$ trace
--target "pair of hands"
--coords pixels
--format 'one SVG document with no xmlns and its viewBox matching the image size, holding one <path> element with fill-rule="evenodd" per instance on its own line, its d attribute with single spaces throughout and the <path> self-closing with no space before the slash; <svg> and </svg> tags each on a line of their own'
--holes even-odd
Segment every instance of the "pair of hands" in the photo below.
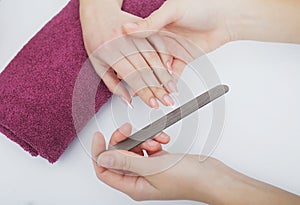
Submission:
<svg viewBox="0 0 300 205">
<path fill-rule="evenodd" d="M 132 101 L 131 95 L 137 95 L 148 105 L 153 108 L 159 108 L 158 100 L 166 106 L 170 106 L 174 105 L 174 101 L 169 94 L 178 92 L 176 85 L 177 80 L 187 63 L 204 54 L 203 52 L 208 52 L 229 41 L 230 37 L 229 33 L 222 17 L 218 15 L 218 7 L 215 6 L 217 2 L 213 3 L 205 2 L 201 0 L 190 0 L 186 1 L 176 0 L 169 0 L 164 3 L 162 7 L 146 19 L 142 19 L 125 12 L 121 11 L 120 1 L 114 0 L 80 0 L 80 14 L 84 40 L 86 49 L 90 56 L 90 59 L 96 71 L 110 90 L 130 105 Z M 125 81 L 131 89 L 128 90 L 121 80 Z M 197 8 L 201 8 L 200 12 Z"/>
<path fill-rule="evenodd" d="M 169 98 L 169 93 L 178 91 L 175 84 L 186 64 L 207 52 L 216 48 L 229 40 L 229 34 L 218 16 L 213 4 L 199 0 L 167 0 L 162 7 L 144 20 L 120 10 L 120 3 L 115 0 L 103 0 L 93 1 L 81 0 L 81 20 L 85 45 L 91 60 L 97 72 L 109 89 L 128 103 L 131 104 L 131 94 L 137 94 L 145 103 L 154 108 L 158 107 L 157 99 L 165 105 L 172 105 L 173 103 Z M 221 170 L 227 168 L 220 162 L 211 158 L 199 164 L 199 156 L 187 155 L 174 155 L 163 151 L 161 145 L 169 142 L 170 138 L 166 134 L 162 133 L 157 137 L 142 144 L 130 152 L 122 151 L 114 151 L 104 152 L 106 147 L 104 138 L 101 133 L 95 133 L 92 150 L 94 168 L 99 179 L 105 183 L 127 194 L 135 200 L 176 199 L 200 200 L 206 202 L 210 202 L 212 198 L 211 182 L 214 182 L 215 177 L 224 177 Z M 130 135 L 131 129 L 130 125 L 126 124 L 113 133 L 109 145 L 111 146 L 125 139 Z M 124 80 L 129 86 L 133 93 L 127 90 L 120 80 Z M 200 11 L 196 9 L 198 5 L 206 5 Z M 150 156 L 145 158 L 142 149 Z"/>
<path fill-rule="evenodd" d="M 178 91 L 175 84 L 186 64 L 207 52 L 215 49 L 229 40 L 229 33 L 216 9 L 215 4 L 200 0 L 189 0 L 185 1 L 175 0 L 167 0 L 161 8 L 144 20 L 122 11 L 120 2 L 113 0 L 81 0 L 80 5 L 81 20 L 85 45 L 96 71 L 110 90 L 129 104 L 131 103 L 131 94 L 137 94 L 149 107 L 158 108 L 158 100 L 168 106 L 174 103 L 170 98 L 169 93 Z M 203 163 L 199 163 L 199 156 L 170 154 L 162 150 L 161 144 L 166 144 L 171 139 L 166 134 L 162 133 L 157 137 L 142 144 L 130 152 L 122 151 L 114 151 L 104 152 L 106 147 L 104 138 L 101 133 L 95 133 L 92 150 L 94 167 L 98 178 L 107 184 L 127 194 L 136 200 L 166 199 L 186 199 L 210 202 L 214 193 L 211 189 L 215 177 L 223 177 L 222 170 L 227 168 L 220 161 L 210 158 Z M 131 128 L 128 124 L 123 126 L 112 135 L 109 145 L 113 145 L 125 139 L 130 135 Z M 129 85 L 130 91 L 122 84 L 121 79 Z M 144 157 L 142 149 L 146 151 L 149 157 Z M 196 7 L 202 5 L 200 10 Z"/>
<path fill-rule="evenodd" d="M 167 96 L 171 90 L 166 83 L 170 78 L 155 72 L 151 62 L 156 62 L 162 73 L 168 72 L 176 80 L 186 64 L 200 55 L 198 47 L 205 52 L 209 52 L 230 41 L 240 39 L 299 43 L 299 0 L 285 1 L 233 1 L 175 0 L 167 0 L 161 8 L 144 20 L 120 11 L 120 0 L 81 0 L 81 19 L 86 49 L 91 54 L 96 49 L 110 40 L 129 33 L 130 39 L 129 45 L 123 41 L 124 48 L 130 47 L 130 42 L 140 41 L 142 49 L 137 48 L 133 53 L 137 56 L 142 56 L 144 64 L 140 66 L 136 57 L 126 63 L 121 63 L 119 67 L 112 64 L 117 62 L 118 57 L 123 59 L 121 55 L 105 61 L 105 51 L 91 59 L 97 72 L 111 91 L 120 96 L 130 104 L 131 97 L 126 87 L 117 88 L 121 78 L 152 108 L 150 99 L 155 98 L 163 102 L 162 95 Z M 105 140 L 101 133 L 96 133 L 94 137 L 92 152 L 95 171 L 99 179 L 109 185 L 127 194 L 136 200 L 173 199 L 186 199 L 200 201 L 212 204 L 300 204 L 300 198 L 293 194 L 250 178 L 233 170 L 217 160 L 210 158 L 200 163 L 199 156 L 170 154 L 163 151 L 160 145 L 167 143 L 170 139 L 167 135 L 162 134 L 154 139 L 144 143 L 130 152 L 124 151 L 106 151 Z M 130 125 L 124 125 L 113 134 L 110 142 L 111 146 L 125 139 L 130 133 Z M 154 75 L 149 74 L 139 76 L 130 80 L 126 78 L 133 71 L 143 67 L 154 70 Z M 113 46 L 105 50 L 110 54 L 122 51 L 122 46 Z M 144 82 L 142 92 L 139 86 L 132 84 L 139 77 Z M 154 53 L 156 57 L 152 59 L 142 54 L 144 50 Z M 155 78 L 160 85 L 159 91 L 152 88 L 158 86 L 157 82 L 148 84 L 151 78 Z M 105 66 L 109 68 L 105 76 L 102 70 Z M 142 150 L 146 150 L 150 157 L 145 157 Z M 172 33 L 164 34 L 156 31 L 167 31 Z M 177 38 L 172 32 L 185 38 Z M 156 35 L 156 41 L 148 39 Z M 153 48 L 147 47 L 149 42 Z M 167 66 L 170 61 L 172 66 Z M 149 66 L 145 67 L 145 61 Z M 282 12 L 278 13 L 279 7 Z"/>
</svg>

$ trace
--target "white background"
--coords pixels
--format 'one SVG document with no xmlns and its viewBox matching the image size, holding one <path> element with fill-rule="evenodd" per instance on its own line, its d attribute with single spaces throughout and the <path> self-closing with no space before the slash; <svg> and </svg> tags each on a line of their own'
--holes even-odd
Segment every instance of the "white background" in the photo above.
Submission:
<svg viewBox="0 0 300 205">
<path fill-rule="evenodd" d="M 300 152 L 299 148 L 300 142 L 300 91 L 300 45 L 295 45 L 252 42 L 233 42 L 208 55 L 222 81 L 231 86 L 231 91 L 226 97 L 226 123 L 221 140 L 213 156 L 242 173 L 300 195 Z M 89 149 L 85 144 L 76 139 L 57 163 L 52 165 L 42 158 L 34 158 L 22 150 L 19 146 L 0 134 L 0 204 L 22 205 L 73 204 L 125 204 L 129 205 L 137 203 L 123 194 L 108 187 L 97 180 L 94 174 L 90 160 L 84 148 Z M 17 0 L 0 0 L 0 72 L 4 69 L 26 42 L 68 2 L 65 0 L 29 0 L 25 1 Z M 117 99 L 113 99 L 101 109 L 97 116 L 97 122 L 91 122 L 81 134 L 80 138 L 90 139 L 93 132 L 100 129 L 108 139 L 116 126 L 113 120 L 111 108 L 120 103 Z M 140 204 L 182 204 L 182 202 L 143 202 Z M 135 103 L 136 108 L 143 107 L 137 99 Z M 185 202 L 185 204 L 196 204 L 196 202 Z"/>
</svg>

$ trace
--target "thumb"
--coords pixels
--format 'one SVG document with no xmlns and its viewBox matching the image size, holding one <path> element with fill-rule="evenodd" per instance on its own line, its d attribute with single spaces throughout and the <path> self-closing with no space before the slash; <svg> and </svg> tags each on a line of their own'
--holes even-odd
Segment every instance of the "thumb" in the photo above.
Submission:
<svg viewBox="0 0 300 205">
<path fill-rule="evenodd" d="M 98 157 L 97 162 L 99 166 L 109 169 L 117 170 L 121 170 L 125 172 L 129 172 L 134 173 L 140 176 L 147 176 L 156 174 L 164 171 L 171 166 L 170 165 L 174 163 L 174 159 L 172 160 L 167 153 L 161 156 L 153 157 L 144 157 L 131 152 L 114 150 L 115 151 L 108 151 L 103 153 Z"/>
<path fill-rule="evenodd" d="M 124 28 L 125 33 L 130 34 L 130 35 L 135 37 L 144 38 L 148 37 L 154 33 L 165 27 L 167 25 L 176 21 L 177 20 L 179 15 L 175 5 L 173 5 L 167 1 L 159 8 L 159 9 L 153 12 L 150 16 L 146 18 L 133 23 L 127 23 L 123 25 L 123 30 Z"/>
</svg>

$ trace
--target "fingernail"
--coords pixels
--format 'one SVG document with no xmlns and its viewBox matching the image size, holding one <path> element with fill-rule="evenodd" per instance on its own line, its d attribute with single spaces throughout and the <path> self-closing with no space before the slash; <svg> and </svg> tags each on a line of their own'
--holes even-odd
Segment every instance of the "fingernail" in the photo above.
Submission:
<svg viewBox="0 0 300 205">
<path fill-rule="evenodd" d="M 152 140 L 148 140 L 147 143 L 148 146 L 153 147 L 154 147 L 156 143 Z"/>
<path fill-rule="evenodd" d="M 121 97 L 122 101 L 129 107 L 132 109 L 134 109 L 133 104 L 132 106 L 131 102 L 127 101 L 124 97 Z"/>
<path fill-rule="evenodd" d="M 165 95 L 163 98 L 164 101 L 167 105 L 172 106 L 175 104 L 173 100 L 169 95 Z"/>
<path fill-rule="evenodd" d="M 97 164 L 101 166 L 106 168 L 110 168 L 112 167 L 114 162 L 114 158 L 111 156 L 100 156 L 97 161 Z"/>
<path fill-rule="evenodd" d="M 128 23 L 124 24 L 124 27 L 131 29 L 137 29 L 138 27 L 139 26 L 135 23 Z"/>
<path fill-rule="evenodd" d="M 169 61 L 165 64 L 167 65 L 167 69 L 170 75 L 173 75 L 173 71 L 171 66 L 171 62 Z"/>
<path fill-rule="evenodd" d="M 151 108 L 152 107 L 157 109 L 158 107 L 159 109 L 159 105 L 156 99 L 155 98 L 151 98 L 150 101 Z"/>
<path fill-rule="evenodd" d="M 178 91 L 177 87 L 173 81 L 170 81 L 167 85 L 170 92 L 174 93 L 178 93 Z"/>
</svg>

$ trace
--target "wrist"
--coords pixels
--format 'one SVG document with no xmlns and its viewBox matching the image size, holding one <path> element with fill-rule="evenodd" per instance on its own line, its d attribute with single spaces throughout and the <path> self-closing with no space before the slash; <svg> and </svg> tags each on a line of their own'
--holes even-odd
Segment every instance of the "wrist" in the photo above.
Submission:
<svg viewBox="0 0 300 205">
<path fill-rule="evenodd" d="M 99 9 L 114 8 L 115 8 L 119 10 L 121 9 L 123 2 L 123 0 L 79 0 L 80 4 L 80 8 L 84 8 L 84 9 L 88 8 L 92 8 L 96 6 L 98 10 Z"/>
<path fill-rule="evenodd" d="M 242 40 L 248 40 L 251 38 L 253 38 L 251 34 L 256 32 L 256 24 L 261 21 L 264 8 L 263 9 L 261 5 L 258 5 L 261 3 L 254 0 L 241 0 L 243 1 L 235 0 L 228 0 L 227 4 L 227 8 L 224 12 L 224 17 L 226 26 L 227 26 L 231 41 Z"/>
<path fill-rule="evenodd" d="M 228 8 L 225 15 L 226 17 L 226 24 L 231 36 L 231 40 L 246 40 L 269 41 L 276 42 L 299 43 L 300 27 L 299 21 L 300 19 L 299 10 L 300 2 L 297 0 L 270 0 L 266 1 L 254 0 L 244 0 L 240 1 L 236 0 L 228 0 L 229 10 Z"/>
<path fill-rule="evenodd" d="M 192 200 L 206 203 L 211 204 L 224 204 L 230 200 L 225 198 L 230 197 L 233 193 L 241 187 L 240 179 L 242 175 L 227 166 L 221 162 L 215 159 L 210 157 L 206 158 L 198 157 L 193 160 L 197 160 L 196 164 L 198 164 L 195 176 L 192 178 L 194 179 L 192 188 L 190 190 L 188 200 Z"/>
<path fill-rule="evenodd" d="M 243 197 L 248 190 L 248 185 L 249 178 L 234 170 L 217 160 L 212 158 L 208 158 L 204 161 L 198 161 L 199 164 L 197 172 L 199 173 L 203 173 L 205 169 L 209 171 L 207 176 L 201 177 L 196 177 L 193 187 L 193 193 L 189 199 L 206 203 L 211 204 L 239 204 L 243 203 Z"/>
</svg>

